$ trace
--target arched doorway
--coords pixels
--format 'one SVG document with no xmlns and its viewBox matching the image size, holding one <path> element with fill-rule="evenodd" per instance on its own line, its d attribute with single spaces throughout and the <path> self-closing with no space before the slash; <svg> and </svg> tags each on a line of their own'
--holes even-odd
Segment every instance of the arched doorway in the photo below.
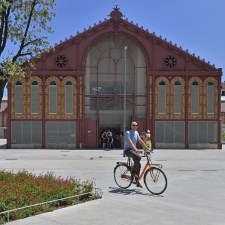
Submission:
<svg viewBox="0 0 225 225">
<path fill-rule="evenodd" d="M 139 46 L 133 41 L 122 36 L 116 38 L 113 36 L 106 36 L 90 48 L 90 50 L 86 59 L 85 90 L 85 119 L 97 121 L 98 137 L 100 138 L 102 132 L 107 129 L 111 129 L 116 137 L 118 136 L 123 129 L 124 119 L 124 83 L 125 65 L 126 67 L 126 124 L 128 129 L 130 125 L 130 122 L 133 118 L 138 119 L 142 119 L 146 118 L 146 103 L 147 105 L 146 96 L 146 61 L 143 53 Z M 126 59 L 125 61 L 124 46 L 128 46 L 126 53 Z"/>
</svg>

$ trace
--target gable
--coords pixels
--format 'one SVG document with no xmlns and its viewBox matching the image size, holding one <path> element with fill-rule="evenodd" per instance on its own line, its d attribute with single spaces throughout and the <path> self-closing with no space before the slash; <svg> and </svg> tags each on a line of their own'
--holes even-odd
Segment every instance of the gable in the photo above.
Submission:
<svg viewBox="0 0 225 225">
<path fill-rule="evenodd" d="M 110 13 L 110 18 L 88 29 L 81 33 L 79 33 L 75 36 L 55 46 L 54 51 L 43 54 L 41 58 L 36 63 L 36 70 L 59 71 L 77 71 L 84 67 L 85 61 L 90 48 L 97 42 L 102 40 L 107 36 L 112 36 L 115 40 L 120 36 L 136 42 L 142 50 L 144 54 L 150 71 L 218 71 L 214 66 L 195 56 L 188 53 L 165 39 L 158 37 L 153 33 L 151 33 L 147 30 L 145 30 L 141 27 L 135 26 L 131 20 L 129 23 L 128 19 L 124 19 L 122 14 L 117 7 Z"/>
</svg>

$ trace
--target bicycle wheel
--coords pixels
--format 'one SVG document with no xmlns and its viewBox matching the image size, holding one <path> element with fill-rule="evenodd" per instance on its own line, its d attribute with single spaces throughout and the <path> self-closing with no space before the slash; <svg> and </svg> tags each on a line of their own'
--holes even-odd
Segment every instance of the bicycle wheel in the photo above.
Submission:
<svg viewBox="0 0 225 225">
<path fill-rule="evenodd" d="M 161 194 L 166 190 L 167 186 L 167 178 L 163 171 L 161 169 L 154 167 L 153 167 L 149 169 L 145 172 L 144 179 L 144 181 L 145 185 L 149 192 L 150 192 L 153 194 L 157 195 Z"/>
<path fill-rule="evenodd" d="M 114 170 L 114 179 L 117 185 L 122 188 L 126 189 L 126 188 L 130 187 L 130 186 L 132 183 L 131 171 L 128 169 L 127 165 L 123 164 L 120 164 L 116 166 Z"/>
</svg>

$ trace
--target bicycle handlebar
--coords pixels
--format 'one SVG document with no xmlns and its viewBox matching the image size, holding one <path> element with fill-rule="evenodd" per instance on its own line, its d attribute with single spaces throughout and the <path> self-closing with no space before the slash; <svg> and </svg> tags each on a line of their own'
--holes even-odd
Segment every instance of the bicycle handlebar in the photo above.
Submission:
<svg viewBox="0 0 225 225">
<path fill-rule="evenodd" d="M 151 155 L 151 151 L 150 150 L 148 151 L 141 150 L 140 152 L 142 155 L 142 157 L 150 156 Z"/>
</svg>

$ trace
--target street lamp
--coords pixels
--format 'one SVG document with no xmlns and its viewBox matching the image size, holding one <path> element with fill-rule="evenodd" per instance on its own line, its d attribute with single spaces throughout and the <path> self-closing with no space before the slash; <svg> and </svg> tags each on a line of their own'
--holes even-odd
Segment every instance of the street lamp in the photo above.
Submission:
<svg viewBox="0 0 225 225">
<path fill-rule="evenodd" d="M 125 46 L 124 49 L 124 99 L 123 104 L 124 108 L 123 106 L 124 110 L 124 116 L 123 120 L 124 118 L 123 129 L 124 133 L 123 134 L 124 142 L 123 147 L 125 151 L 125 140 L 126 124 L 126 81 L 127 83 L 126 79 L 127 81 L 126 75 L 127 77 L 127 67 L 126 69 L 127 65 L 126 61 L 127 57 L 127 50 L 128 46 Z"/>
</svg>

